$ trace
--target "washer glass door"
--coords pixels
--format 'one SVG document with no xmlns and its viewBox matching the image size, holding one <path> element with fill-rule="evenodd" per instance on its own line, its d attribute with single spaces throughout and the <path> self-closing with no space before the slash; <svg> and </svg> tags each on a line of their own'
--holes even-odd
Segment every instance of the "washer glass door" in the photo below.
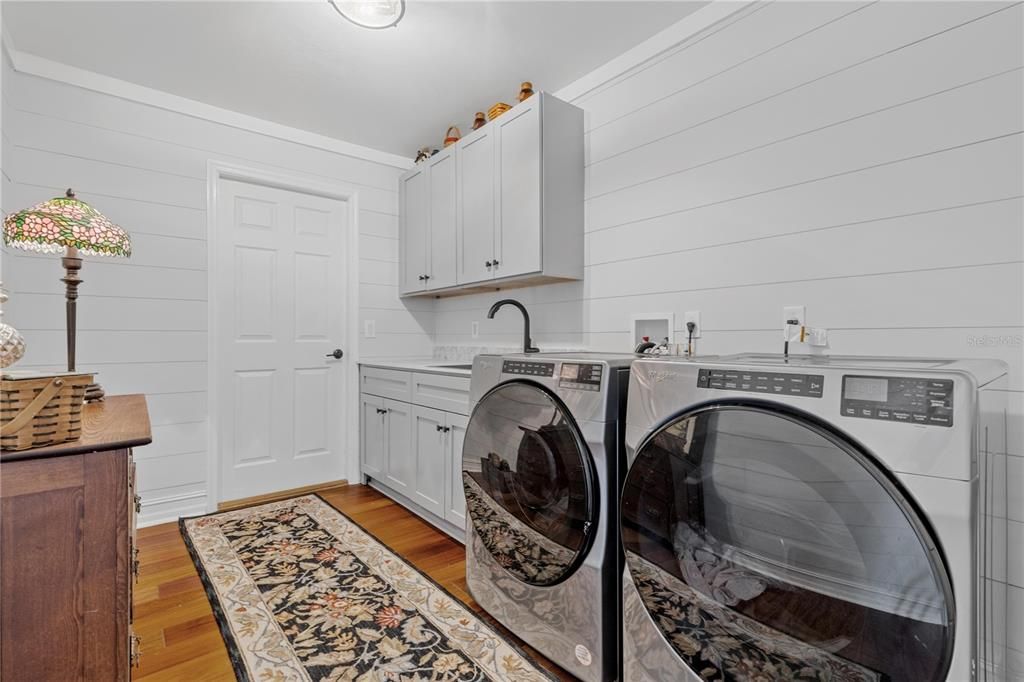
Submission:
<svg viewBox="0 0 1024 682">
<path fill-rule="evenodd" d="M 572 418 L 557 398 L 538 385 L 514 380 L 496 387 L 482 398 L 470 417 L 463 446 L 463 480 L 468 514 L 475 532 L 497 563 L 521 581 L 535 585 L 552 585 L 570 576 L 586 552 L 598 507 L 590 455 Z"/>
<path fill-rule="evenodd" d="M 708 679 L 943 680 L 952 656 L 954 606 L 949 579 L 934 538 L 898 485 L 852 442 L 803 416 L 779 410 L 766 404 L 725 403 L 702 407 L 671 420 L 642 443 L 626 477 L 621 506 L 622 535 L 629 574 L 654 624 L 688 668 Z"/>
</svg>

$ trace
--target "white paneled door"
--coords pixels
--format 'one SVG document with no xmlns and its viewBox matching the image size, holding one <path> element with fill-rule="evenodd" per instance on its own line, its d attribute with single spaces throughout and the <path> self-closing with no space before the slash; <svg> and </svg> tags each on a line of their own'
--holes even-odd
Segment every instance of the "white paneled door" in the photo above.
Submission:
<svg viewBox="0 0 1024 682">
<path fill-rule="evenodd" d="M 349 210 L 346 201 L 231 180 L 220 180 L 217 189 L 217 230 L 214 247 L 218 318 L 214 322 L 217 341 L 217 455 L 220 461 L 220 502 L 341 479 L 344 474 L 345 366 L 349 361 L 342 346 L 346 316 L 346 242 Z"/>
</svg>

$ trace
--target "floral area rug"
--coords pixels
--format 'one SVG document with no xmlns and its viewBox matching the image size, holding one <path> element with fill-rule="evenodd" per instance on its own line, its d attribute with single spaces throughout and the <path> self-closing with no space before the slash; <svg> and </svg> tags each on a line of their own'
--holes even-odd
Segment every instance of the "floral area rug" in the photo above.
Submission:
<svg viewBox="0 0 1024 682">
<path fill-rule="evenodd" d="M 179 521 L 181 531 L 205 587 L 239 680 L 258 682 L 284 682 L 314 680 L 363 682 L 490 681 L 529 682 L 555 679 L 434 582 L 410 566 L 346 516 L 313 494 L 284 501 Z"/>
</svg>

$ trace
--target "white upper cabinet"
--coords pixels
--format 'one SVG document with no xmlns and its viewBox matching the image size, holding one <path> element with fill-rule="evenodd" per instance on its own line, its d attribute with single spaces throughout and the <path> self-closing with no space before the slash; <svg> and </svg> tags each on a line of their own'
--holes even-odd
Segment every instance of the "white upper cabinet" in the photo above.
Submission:
<svg viewBox="0 0 1024 682">
<path fill-rule="evenodd" d="M 400 261 L 399 286 L 402 295 L 426 290 L 429 265 L 430 220 L 428 200 L 427 170 L 425 166 L 419 165 L 409 171 L 400 178 Z"/>
<path fill-rule="evenodd" d="M 541 244 L 542 219 L 541 208 L 543 185 L 541 143 L 541 108 L 538 97 L 533 97 L 492 122 L 497 130 L 496 140 L 498 223 L 497 239 L 492 266 L 495 277 L 515 276 L 540 271 L 542 263 Z"/>
<path fill-rule="evenodd" d="M 457 283 L 456 270 L 457 192 L 457 165 L 456 150 L 453 145 L 427 160 L 428 204 L 430 231 L 430 253 L 426 284 L 427 290 L 453 286 Z"/>
<path fill-rule="evenodd" d="M 496 128 L 492 125 L 485 125 L 468 136 L 457 145 L 459 160 L 458 183 L 459 187 L 458 256 L 458 284 L 478 282 L 493 278 L 491 263 L 494 257 L 496 212 L 495 191 L 495 142 Z"/>
<path fill-rule="evenodd" d="M 584 181 L 583 110 L 540 92 L 408 172 L 401 178 L 402 295 L 456 295 L 490 287 L 501 288 L 583 279 L 583 203 Z M 420 218 L 405 215 L 418 207 L 412 198 L 425 197 L 426 230 Z M 419 194 L 425 176 L 427 189 Z"/>
</svg>

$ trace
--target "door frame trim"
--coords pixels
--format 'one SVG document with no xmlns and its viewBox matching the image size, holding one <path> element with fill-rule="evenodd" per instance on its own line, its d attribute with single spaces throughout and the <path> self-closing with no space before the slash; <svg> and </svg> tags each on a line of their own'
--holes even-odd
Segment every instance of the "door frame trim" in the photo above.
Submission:
<svg viewBox="0 0 1024 682">
<path fill-rule="evenodd" d="M 215 255 L 219 183 L 223 180 L 233 180 L 345 201 L 347 205 L 346 243 L 346 333 L 341 342 L 345 349 L 346 405 L 344 418 L 338 426 L 344 429 L 343 439 L 344 457 L 342 477 L 351 480 L 358 480 L 359 426 L 358 324 L 359 312 L 359 259 L 358 190 L 352 185 L 266 166 L 248 165 L 211 159 L 207 163 L 207 301 L 208 313 L 207 376 L 208 408 L 206 499 L 207 513 L 216 512 L 219 503 L 221 454 L 219 450 L 220 417 L 218 413 L 219 393 L 217 379 L 219 371 L 218 350 L 220 339 L 216 261 Z"/>
</svg>

